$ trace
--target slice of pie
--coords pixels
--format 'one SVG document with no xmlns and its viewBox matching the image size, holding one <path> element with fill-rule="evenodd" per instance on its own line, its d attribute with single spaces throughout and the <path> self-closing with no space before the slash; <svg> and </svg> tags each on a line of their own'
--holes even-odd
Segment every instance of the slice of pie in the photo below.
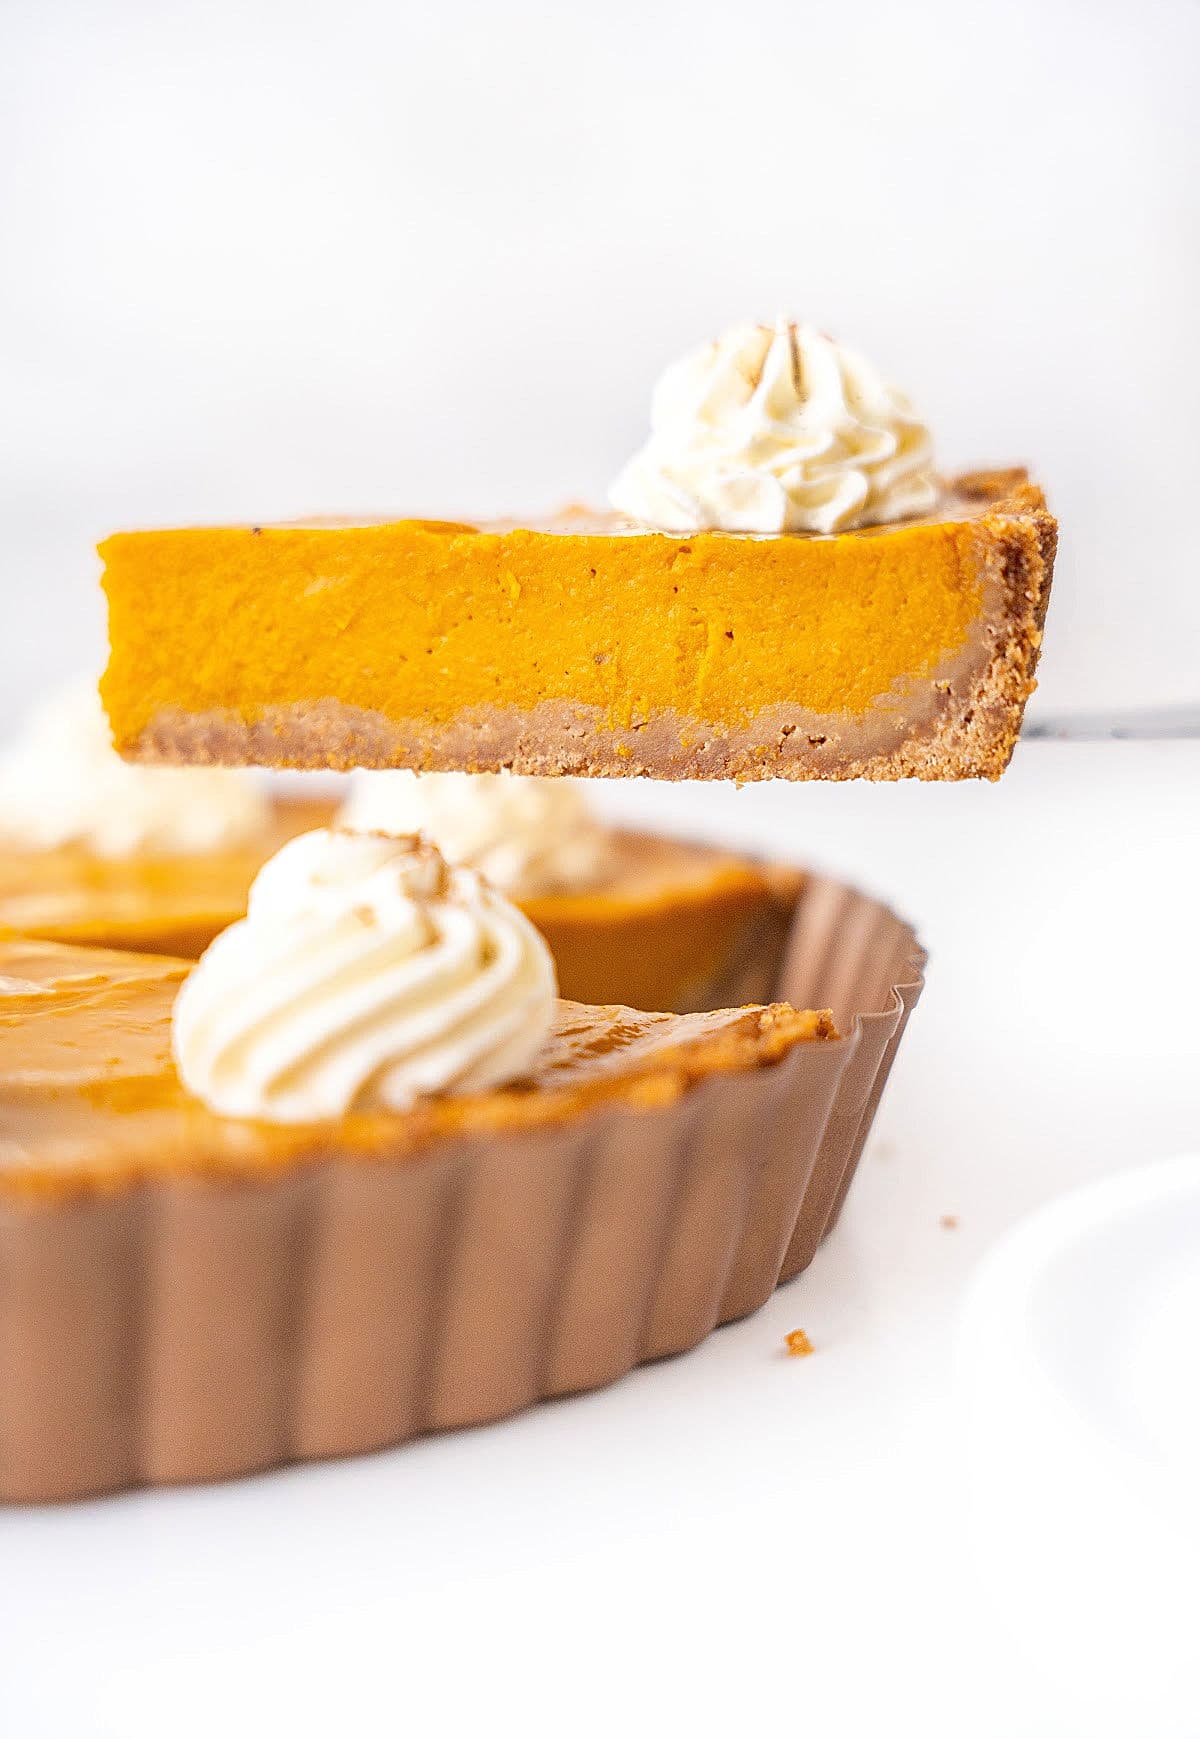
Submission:
<svg viewBox="0 0 1200 1739">
<path fill-rule="evenodd" d="M 394 767 L 695 778 L 997 778 L 1008 762 L 1033 685 L 1055 554 L 1056 528 L 1040 489 L 1013 471 L 965 476 L 943 486 L 932 509 L 917 516 L 827 534 L 649 530 L 622 516 L 572 512 L 547 523 L 464 524 L 409 520 L 152 531 L 112 536 L 103 546 L 112 653 L 102 690 L 119 750 L 130 759 L 307 767 Z"/>
</svg>

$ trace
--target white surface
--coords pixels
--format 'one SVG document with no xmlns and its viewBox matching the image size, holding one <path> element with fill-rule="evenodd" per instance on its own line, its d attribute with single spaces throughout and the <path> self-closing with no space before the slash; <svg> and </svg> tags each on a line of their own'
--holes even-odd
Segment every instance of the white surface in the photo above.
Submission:
<svg viewBox="0 0 1200 1739">
<path fill-rule="evenodd" d="M 976 1585 L 1002 1625 L 1037 1650 L 1050 1649 L 1060 1679 L 1084 1685 L 1126 1732 L 1178 1732 L 1184 1712 L 1200 1715 L 1200 1654 L 1197 1650 L 1197 1567 L 1200 1563 L 1200 1361 L 1200 1153 L 1192 1153 L 1073 1191 L 1026 1219 L 985 1262 L 968 1298 L 958 1352 L 958 1381 L 963 1398 L 971 1544 Z"/>
<path fill-rule="evenodd" d="M 1200 862 L 1200 745 L 1084 747 L 1028 746 L 999 787 L 615 790 L 610 805 L 801 852 L 885 892 L 921 926 L 933 955 L 929 978 L 842 1224 L 809 1271 L 752 1320 L 720 1332 L 690 1357 L 645 1370 L 604 1393 L 540 1409 L 504 1425 L 350 1463 L 293 1471 L 232 1486 L 0 1517 L 0 1731 L 17 1739 L 148 1739 L 254 1735 L 811 1733 L 827 1739 L 915 1733 L 926 1739 L 1196 1739 L 1200 1701 L 1156 1685 L 1153 1723 L 1131 1723 L 1103 1672 L 1083 1673 L 1060 1628 L 1025 1623 L 1025 1592 L 1072 1585 L 1072 1564 L 1033 1539 L 1021 1586 L 1007 1585 L 970 1526 L 972 1389 L 955 1383 L 953 1354 L 963 1301 L 982 1256 L 1026 1213 L 1071 1186 L 1200 1147 L 1200 947 L 1194 905 Z M 1169 1442 L 1183 1429 L 1159 1403 L 1161 1373 L 1139 1355 L 1131 1404 Z M 783 1335 L 799 1325 L 818 1349 L 805 1361 L 782 1356 Z M 1129 1312 L 1132 1256 L 1113 1275 L 1114 1311 Z M 1176 1336 L 1187 1288 L 1159 1296 Z M 1170 1591 L 1147 1580 L 1146 1609 Z"/>
<path fill-rule="evenodd" d="M 5 643 L 0 730 L 48 675 L 87 663 L 102 637 L 91 545 L 118 526 L 373 508 L 431 514 L 529 511 L 601 493 L 647 432 L 650 385 L 670 358 L 737 321 L 791 309 L 855 343 L 912 395 L 948 465 L 1030 462 L 1066 526 L 1043 676 L 1046 707 L 1191 699 L 1200 631 L 1193 505 L 1200 468 L 1196 70 L 1200 14 L 1194 0 L 856 0 L 852 6 L 797 0 L 303 0 L 5 0 L 0 9 L 0 587 Z"/>
</svg>

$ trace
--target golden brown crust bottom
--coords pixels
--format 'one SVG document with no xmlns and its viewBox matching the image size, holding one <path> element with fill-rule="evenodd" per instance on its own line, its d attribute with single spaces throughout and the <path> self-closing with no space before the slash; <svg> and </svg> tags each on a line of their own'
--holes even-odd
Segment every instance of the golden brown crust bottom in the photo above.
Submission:
<svg viewBox="0 0 1200 1739">
<path fill-rule="evenodd" d="M 847 780 L 999 778 L 1010 761 L 1035 676 L 1053 571 L 1057 529 L 1040 490 L 1018 472 L 980 472 L 955 479 L 952 489 L 968 502 L 987 503 L 978 516 L 990 604 L 975 643 L 946 678 L 901 695 L 866 719 L 815 714 L 780 704 L 736 730 L 665 712 L 631 727 L 613 727 L 596 708 L 549 700 L 529 709 L 466 710 L 447 726 L 395 719 L 328 699 L 268 709 L 254 722 L 232 712 L 160 712 L 134 743 L 122 746 L 127 757 L 149 761 L 337 769 L 411 767 L 421 771 L 462 770 L 473 772 L 508 770 L 521 774 L 753 781 L 769 778 Z"/>
</svg>

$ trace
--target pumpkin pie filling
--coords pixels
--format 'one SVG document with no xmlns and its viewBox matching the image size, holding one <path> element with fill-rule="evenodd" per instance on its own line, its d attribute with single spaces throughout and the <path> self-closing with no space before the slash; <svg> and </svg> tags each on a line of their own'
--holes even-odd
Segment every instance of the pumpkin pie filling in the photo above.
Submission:
<svg viewBox="0 0 1200 1739">
<path fill-rule="evenodd" d="M 779 1004 L 677 1016 L 559 1001 L 548 1037 L 527 1076 L 512 1085 L 483 1093 L 427 1098 L 402 1115 L 356 1113 L 338 1122 L 285 1126 L 219 1116 L 184 1090 L 171 1056 L 171 1009 L 191 967 L 186 961 L 28 940 L 0 942 L 0 1193 L 10 1198 L 52 1198 L 117 1189 L 168 1175 L 252 1176 L 321 1160 L 414 1161 L 456 1138 L 561 1126 L 611 1105 L 644 1110 L 668 1105 L 706 1077 L 772 1065 L 798 1044 L 837 1038 L 829 1015 Z"/>
<path fill-rule="evenodd" d="M 542 524 L 492 525 L 409 520 L 268 527 L 248 526 L 116 534 L 103 545 L 112 653 L 101 690 L 121 753 L 145 760 L 346 768 L 355 766 L 679 777 L 996 777 L 1008 761 L 1034 677 L 1054 555 L 1054 527 L 1040 490 L 1012 472 L 959 478 L 927 517 L 830 535 L 666 534 L 640 529 L 614 515 L 567 514 Z"/>
<path fill-rule="evenodd" d="M 614 831 L 613 862 L 602 883 L 575 891 L 549 891 L 525 896 L 517 902 L 548 940 L 565 996 L 580 1002 L 620 1003 L 680 1013 L 768 995 L 803 879 L 802 872 L 659 836 Z M 0 850 L 0 931 L 56 941 L 196 959 L 219 932 L 244 915 L 248 890 L 263 861 L 293 835 L 328 822 L 333 805 L 317 801 L 280 803 L 275 828 L 255 847 L 188 857 L 104 859 L 76 847 L 41 853 Z"/>
<path fill-rule="evenodd" d="M 612 864 L 599 887 L 526 895 L 517 902 L 544 936 L 554 956 L 563 994 L 583 1003 L 629 1003 L 633 1007 L 683 1013 L 769 999 L 776 980 L 791 922 L 805 883 L 804 872 L 786 865 L 768 864 L 703 845 L 617 829 L 612 834 Z"/>
<path fill-rule="evenodd" d="M 569 891 L 547 890 L 516 901 L 545 937 L 554 956 L 564 996 L 576 1002 L 615 1003 L 681 1013 L 769 997 L 804 876 L 796 869 L 757 862 L 716 848 L 615 829 L 611 835 L 612 861 L 600 884 Z M 334 805 L 316 800 L 279 802 L 274 826 L 255 846 L 186 857 L 101 858 L 77 846 L 37 853 L 0 848 L 0 932 L 88 946 L 197 958 L 219 932 L 244 915 L 249 887 L 265 859 L 290 837 L 328 822 Z"/>
<path fill-rule="evenodd" d="M 270 820 L 256 839 L 231 848 L 169 856 L 142 852 L 126 857 L 102 857 L 78 844 L 44 851 L 24 850 L 7 841 L 0 845 L 0 931 L 83 945 L 176 955 L 194 960 L 220 931 L 244 914 L 248 890 L 261 864 L 293 835 L 326 824 L 333 806 L 324 800 L 276 800 Z"/>
</svg>

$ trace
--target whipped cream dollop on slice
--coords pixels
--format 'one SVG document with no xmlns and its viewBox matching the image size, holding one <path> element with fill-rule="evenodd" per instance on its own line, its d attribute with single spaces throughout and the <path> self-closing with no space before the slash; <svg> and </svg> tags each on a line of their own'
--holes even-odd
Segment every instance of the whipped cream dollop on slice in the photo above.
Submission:
<svg viewBox="0 0 1200 1739">
<path fill-rule="evenodd" d="M 288 1123 L 335 1119 L 352 1110 L 405 1110 L 423 1095 L 484 1091 L 526 1073 L 552 1026 L 557 993 L 554 964 L 544 941 L 521 912 L 471 870 L 451 869 L 428 841 L 326 829 L 293 838 L 262 868 L 251 889 L 247 917 L 217 936 L 181 989 L 173 1015 L 173 1049 L 181 1081 L 219 1114 Z"/>
<path fill-rule="evenodd" d="M 616 859 L 611 835 L 595 816 L 579 788 L 566 779 L 522 777 L 510 774 L 414 773 L 407 771 L 374 771 L 355 774 L 349 796 L 338 817 L 340 825 L 355 830 L 427 834 L 450 862 L 475 869 L 495 886 L 517 897 L 573 890 L 598 883 L 610 873 Z"/>
<path fill-rule="evenodd" d="M 123 762 L 112 746 L 107 720 L 94 685 L 79 683 L 51 697 L 32 711 L 23 731 L 0 757 L 0 840 L 23 850 L 51 850 L 75 845 L 103 858 L 192 855 L 236 847 L 255 838 L 270 824 L 272 811 L 268 794 L 252 776 L 230 769 L 148 767 Z"/>
<path fill-rule="evenodd" d="M 809 324 L 782 322 L 741 327 L 683 357 L 664 372 L 653 394 L 650 440 L 621 472 L 609 495 L 615 510 L 649 527 L 683 533 L 709 529 L 767 534 L 790 532 L 828 533 L 905 518 L 931 510 L 938 497 L 930 432 L 913 413 L 907 400 L 862 358 Z"/>
</svg>

